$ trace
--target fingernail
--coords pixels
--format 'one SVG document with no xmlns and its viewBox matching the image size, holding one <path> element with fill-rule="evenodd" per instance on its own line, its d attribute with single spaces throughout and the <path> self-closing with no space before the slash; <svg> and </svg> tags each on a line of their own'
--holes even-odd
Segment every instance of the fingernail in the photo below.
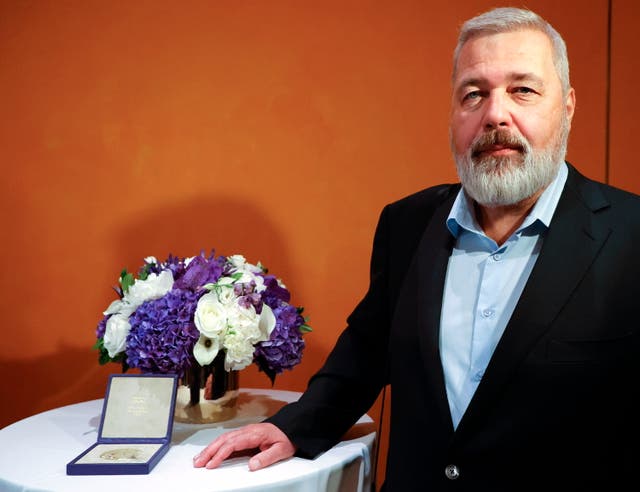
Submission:
<svg viewBox="0 0 640 492">
<path fill-rule="evenodd" d="M 249 462 L 249 469 L 252 470 L 260 469 L 261 463 L 259 459 L 254 457 L 255 458 L 251 458 Z"/>
</svg>

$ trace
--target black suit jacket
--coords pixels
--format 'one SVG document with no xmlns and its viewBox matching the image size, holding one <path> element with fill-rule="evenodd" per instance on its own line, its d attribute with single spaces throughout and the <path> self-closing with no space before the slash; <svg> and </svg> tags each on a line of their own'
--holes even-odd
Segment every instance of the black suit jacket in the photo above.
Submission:
<svg viewBox="0 0 640 492">
<path fill-rule="evenodd" d="M 475 394 L 455 432 L 450 417 L 439 350 L 439 327 L 445 272 L 454 241 L 444 225 L 460 185 L 444 185 L 430 188 L 384 207 L 374 238 L 369 291 L 348 319 L 348 325 L 321 370 L 311 380 L 299 402 L 287 406 L 270 419 L 289 436 L 302 456 L 312 457 L 332 446 L 371 405 L 384 385 L 391 383 L 391 421 L 385 487 L 386 491 L 487 490 L 622 490 L 622 483 L 640 484 L 638 457 L 638 407 L 640 352 L 637 311 L 640 301 L 640 197 L 584 178 L 569 164 L 569 176 L 532 273 Z M 444 474 L 446 465 L 456 465 L 460 476 L 453 481 Z"/>
</svg>

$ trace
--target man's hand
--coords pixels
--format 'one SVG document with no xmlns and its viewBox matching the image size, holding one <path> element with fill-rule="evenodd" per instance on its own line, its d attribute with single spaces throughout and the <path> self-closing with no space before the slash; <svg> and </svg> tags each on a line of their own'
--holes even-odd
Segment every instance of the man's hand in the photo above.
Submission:
<svg viewBox="0 0 640 492">
<path fill-rule="evenodd" d="M 194 467 L 212 469 L 217 467 L 234 452 L 257 448 L 261 451 L 249 460 L 249 470 L 254 471 L 260 469 L 282 460 L 292 457 L 296 451 L 295 447 L 284 433 L 275 425 L 268 423 L 261 423 L 248 425 L 238 430 L 225 433 L 214 440 L 200 453 L 193 459 Z"/>
</svg>

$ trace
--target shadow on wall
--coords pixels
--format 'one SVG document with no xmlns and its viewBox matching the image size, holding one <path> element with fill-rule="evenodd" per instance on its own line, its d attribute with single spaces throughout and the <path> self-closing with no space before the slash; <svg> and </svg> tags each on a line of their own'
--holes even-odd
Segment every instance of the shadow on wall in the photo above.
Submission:
<svg viewBox="0 0 640 492">
<path fill-rule="evenodd" d="M 0 390 L 0 428 L 20 419 L 48 409 L 76 402 L 104 397 L 106 386 L 106 375 L 105 368 L 98 365 L 96 355 L 89 347 L 85 350 L 67 346 L 60 346 L 55 353 L 31 359 L 0 360 L 0 371 L 5 375 Z"/>
<path fill-rule="evenodd" d="M 183 257 L 195 255 L 203 251 L 207 254 L 214 248 L 216 253 L 222 255 L 243 254 L 250 263 L 261 261 L 269 267 L 277 265 L 276 273 L 294 284 L 293 274 L 287 264 L 288 256 L 283 241 L 273 225 L 256 206 L 231 197 L 223 198 L 211 198 L 201 197 L 184 204 L 178 204 L 162 209 L 155 209 L 132 218 L 119 231 L 115 248 L 119 252 L 118 256 L 131 269 L 140 267 L 145 256 L 154 255 L 161 261 L 170 254 Z"/>
<path fill-rule="evenodd" d="M 183 203 L 154 209 L 129 218 L 114 234 L 115 242 L 108 247 L 114 248 L 114 254 L 105 250 L 92 252 L 92 255 L 105 254 L 118 260 L 113 273 L 114 280 L 125 265 L 131 272 L 137 270 L 146 256 L 153 255 L 162 260 L 171 253 L 177 256 L 193 256 L 203 250 L 208 254 L 213 247 L 218 255 L 243 254 L 251 263 L 262 262 L 291 286 L 300 285 L 301 280 L 289 266 L 287 251 L 278 231 L 262 212 L 253 205 L 235 198 L 203 197 Z M 94 326 L 74 326 L 78 340 L 89 340 L 85 348 L 62 345 L 53 353 L 32 359 L 0 359 L 0 369 L 5 377 L 0 389 L 0 427 L 33 414 L 55 407 L 104 396 L 108 374 L 121 371 L 118 364 L 98 365 L 96 351 L 90 348 L 94 341 L 91 337 L 95 330 Z M 90 292 L 103 292 L 103 286 L 92 286 Z M 95 312 L 95 324 L 100 320 L 101 314 Z"/>
</svg>

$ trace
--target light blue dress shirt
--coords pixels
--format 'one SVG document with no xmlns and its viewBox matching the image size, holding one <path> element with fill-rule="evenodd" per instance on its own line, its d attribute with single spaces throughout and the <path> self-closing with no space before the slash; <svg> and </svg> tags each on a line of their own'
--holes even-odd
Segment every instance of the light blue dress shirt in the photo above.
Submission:
<svg viewBox="0 0 640 492">
<path fill-rule="evenodd" d="M 446 390 L 454 428 L 458 425 L 481 380 L 496 346 L 511 316 L 541 250 L 542 243 L 566 181 L 568 170 L 563 162 L 555 179 L 544 191 L 520 227 L 501 246 L 485 235 L 476 220 L 472 203 L 461 189 L 447 219 L 447 227 L 456 239 L 447 269 L 440 326 L 440 350 L 446 385 Z"/>
</svg>

